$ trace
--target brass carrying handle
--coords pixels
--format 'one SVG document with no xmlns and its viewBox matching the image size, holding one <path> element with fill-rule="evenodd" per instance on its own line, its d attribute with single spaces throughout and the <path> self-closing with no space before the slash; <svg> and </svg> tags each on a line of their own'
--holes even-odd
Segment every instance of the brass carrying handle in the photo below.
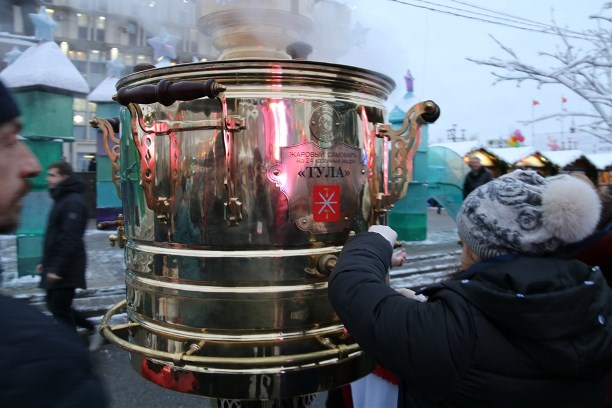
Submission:
<svg viewBox="0 0 612 408">
<path fill-rule="evenodd" d="M 401 199 L 406 195 L 409 183 L 413 176 L 413 160 L 420 143 L 420 131 L 422 124 L 433 123 L 440 117 L 440 108 L 435 102 L 428 100 L 414 105 L 406 112 L 402 126 L 399 130 L 394 130 L 390 124 L 377 124 L 377 137 L 388 138 L 392 144 L 389 170 L 388 194 L 382 193 L 380 188 L 374 190 L 372 198 L 374 205 L 373 223 L 381 223 L 386 224 L 386 211 L 395 202 Z"/>
<path fill-rule="evenodd" d="M 111 162 L 112 171 L 111 174 L 112 181 L 116 189 L 118 196 L 121 200 L 122 196 L 119 183 L 120 177 L 119 173 L 120 171 L 118 160 L 120 156 L 120 140 L 118 136 L 120 122 L 118 117 L 107 119 L 99 117 L 94 117 L 89 122 L 92 127 L 101 129 L 103 134 L 103 145 L 108 156 Z"/>
<path fill-rule="evenodd" d="M 130 343 L 117 336 L 113 331 L 125 329 L 125 325 L 118 326 L 118 328 L 111 327 L 108 323 L 112 316 L 122 309 L 126 307 L 126 300 L 122 300 L 106 312 L 102 320 L 99 331 L 109 342 L 130 352 L 139 354 L 145 357 L 170 362 L 176 365 L 192 364 L 213 366 L 218 365 L 230 365 L 240 367 L 262 367 L 274 365 L 289 365 L 315 363 L 322 360 L 333 358 L 344 359 L 357 352 L 362 353 L 361 349 L 357 343 L 347 344 L 331 344 L 327 341 L 318 340 L 327 349 L 320 351 L 298 354 L 279 356 L 255 357 L 225 357 L 193 355 L 192 349 L 178 353 L 173 353 L 150 349 Z M 139 324 L 131 322 L 128 327 L 140 326 Z"/>
<path fill-rule="evenodd" d="M 123 106 L 127 106 L 131 103 L 144 104 L 160 103 L 165 106 L 169 106 L 178 100 L 187 101 L 204 97 L 215 98 L 220 94 L 226 90 L 226 87 L 212 79 L 206 80 L 205 82 L 185 81 L 174 83 L 168 80 L 162 79 L 155 85 L 142 85 L 131 88 L 122 88 L 118 90 L 117 94 L 113 96 L 113 99 Z"/>
<path fill-rule="evenodd" d="M 222 118 L 218 119 L 198 122 L 200 128 L 221 129 L 225 133 L 238 131 L 245 127 L 245 122 L 241 117 L 228 117 L 225 100 L 222 94 L 228 88 L 212 79 L 208 79 L 204 82 L 186 81 L 173 82 L 163 79 L 155 85 L 142 85 L 131 88 L 121 88 L 112 99 L 127 107 L 132 117 L 132 125 L 131 134 L 140 157 L 140 165 L 141 183 L 145 196 L 147 207 L 155 212 L 157 218 L 162 222 L 169 222 L 174 202 L 173 186 L 176 181 L 176 173 L 171 173 L 177 169 L 180 150 L 180 142 L 173 133 L 180 131 L 189 130 L 178 121 L 171 123 L 167 121 L 157 121 L 153 115 L 143 115 L 140 104 L 159 103 L 167 107 L 178 101 L 188 101 L 204 97 L 220 99 L 223 110 Z M 170 139 L 171 179 L 171 190 L 168 197 L 156 197 L 155 192 L 156 169 L 155 146 L 155 135 L 167 135 Z M 230 207 L 232 211 L 240 207 L 240 202 L 236 201 L 235 205 Z M 136 125 L 142 130 L 143 134 L 139 135 Z M 160 126 L 154 130 L 154 123 Z"/>
</svg>

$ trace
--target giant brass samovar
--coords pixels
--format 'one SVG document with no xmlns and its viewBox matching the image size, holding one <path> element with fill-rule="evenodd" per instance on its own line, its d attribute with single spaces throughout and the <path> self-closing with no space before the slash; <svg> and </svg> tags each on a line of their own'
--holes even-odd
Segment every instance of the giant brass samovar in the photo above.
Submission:
<svg viewBox="0 0 612 408">
<path fill-rule="evenodd" d="M 396 130 L 385 124 L 385 102 L 395 83 L 383 74 L 349 66 L 298 60 L 248 59 L 188 64 L 144 70 L 120 79 L 116 99 L 124 106 L 116 123 L 96 117 L 93 124 L 102 128 L 114 171 L 114 179 L 123 203 L 123 219 L 118 240 L 125 247 L 127 299 L 106 314 L 101 329 L 106 338 L 130 352 L 133 368 L 146 378 L 169 389 L 217 398 L 262 400 L 285 399 L 327 390 L 360 378 L 373 368 L 373 363 L 346 332 L 327 301 L 327 280 L 346 238 L 376 223 L 385 223 L 388 208 L 405 195 L 412 172 L 412 158 L 418 146 L 420 125 L 437 119 L 439 108 L 431 101 L 418 103 L 407 113 L 402 129 Z M 128 313 L 127 341 L 114 333 L 121 328 L 108 326 L 110 317 L 125 307 Z"/>
</svg>

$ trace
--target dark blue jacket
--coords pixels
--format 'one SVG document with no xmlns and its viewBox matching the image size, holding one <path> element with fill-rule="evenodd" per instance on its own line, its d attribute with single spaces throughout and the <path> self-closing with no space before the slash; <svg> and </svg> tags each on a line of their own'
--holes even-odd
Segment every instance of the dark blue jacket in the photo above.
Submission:
<svg viewBox="0 0 612 408">
<path fill-rule="evenodd" d="M 478 171 L 475 172 L 471 171 L 467 174 L 464 180 L 463 189 L 463 198 L 465 199 L 472 191 L 481 186 L 485 184 L 493 179 L 491 172 L 485 167 L 481 167 Z"/>
<path fill-rule="evenodd" d="M 329 298 L 335 311 L 362 348 L 402 380 L 402 407 L 602 407 L 605 377 L 612 366 L 612 293 L 600 272 L 578 261 L 546 258 L 509 257 L 478 263 L 460 278 L 434 285 L 423 292 L 430 298 L 424 303 L 407 299 L 384 283 L 392 251 L 388 242 L 377 233 L 364 233 L 348 240 L 329 281 Z"/>
<path fill-rule="evenodd" d="M 43 271 L 41 278 L 40 287 L 47 289 L 56 288 L 86 288 L 85 272 L 86 268 L 86 252 L 83 238 L 87 222 L 87 209 L 83 193 L 85 184 L 75 176 L 71 176 L 57 185 L 50 193 L 55 201 L 49 216 L 44 242 L 43 257 L 42 261 Z M 47 281 L 45 275 L 49 273 L 54 273 L 64 278 L 52 283 Z"/>
<path fill-rule="evenodd" d="M 69 330 L 22 301 L 0 295 L 0 368 L 0 407 L 55 408 L 100 408 L 106 406 L 105 395 L 101 382 L 94 374 L 88 351 L 81 340 L 74 331 Z"/>
</svg>

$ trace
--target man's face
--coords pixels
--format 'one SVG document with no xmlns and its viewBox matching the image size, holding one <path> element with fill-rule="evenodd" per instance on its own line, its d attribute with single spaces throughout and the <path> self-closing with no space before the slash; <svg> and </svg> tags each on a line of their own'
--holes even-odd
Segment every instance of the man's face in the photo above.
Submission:
<svg viewBox="0 0 612 408">
<path fill-rule="evenodd" d="M 68 177 L 67 175 L 60 175 L 57 168 L 51 168 L 47 170 L 46 176 L 46 180 L 49 189 L 53 189 L 54 188 L 60 183 Z"/>
<path fill-rule="evenodd" d="M 476 159 L 470 159 L 469 166 L 472 170 L 478 170 L 482 167 L 479 159 L 475 158 Z"/>
<path fill-rule="evenodd" d="M 30 185 L 28 178 L 34 177 L 40 173 L 41 169 L 39 162 L 25 144 L 18 139 L 18 134 L 21 128 L 20 121 L 16 119 L 11 121 L 0 124 L 0 233 L 8 233 L 14 231 L 18 225 L 21 208 L 21 198 L 28 192 Z"/>
</svg>

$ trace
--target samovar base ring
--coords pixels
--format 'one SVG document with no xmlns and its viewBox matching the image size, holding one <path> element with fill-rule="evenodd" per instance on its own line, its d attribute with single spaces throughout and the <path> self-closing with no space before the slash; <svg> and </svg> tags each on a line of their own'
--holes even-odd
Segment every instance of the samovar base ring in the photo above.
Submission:
<svg viewBox="0 0 612 408">
<path fill-rule="evenodd" d="M 277 355 L 257 357 L 223 356 L 201 355 L 199 350 L 189 350 L 175 353 L 149 348 L 125 340 L 116 333 L 128 330 L 130 339 L 147 335 L 145 328 L 137 323 L 131 322 L 110 327 L 109 320 L 128 305 L 124 299 L 108 310 L 101 321 L 100 333 L 111 343 L 130 352 L 132 368 L 148 380 L 166 388 L 182 392 L 223 399 L 254 400 L 283 399 L 326 391 L 351 382 L 369 373 L 374 367 L 374 361 L 364 354 L 357 343 L 343 344 L 330 344 L 328 338 L 320 344 L 323 350 L 289 355 Z"/>
</svg>

